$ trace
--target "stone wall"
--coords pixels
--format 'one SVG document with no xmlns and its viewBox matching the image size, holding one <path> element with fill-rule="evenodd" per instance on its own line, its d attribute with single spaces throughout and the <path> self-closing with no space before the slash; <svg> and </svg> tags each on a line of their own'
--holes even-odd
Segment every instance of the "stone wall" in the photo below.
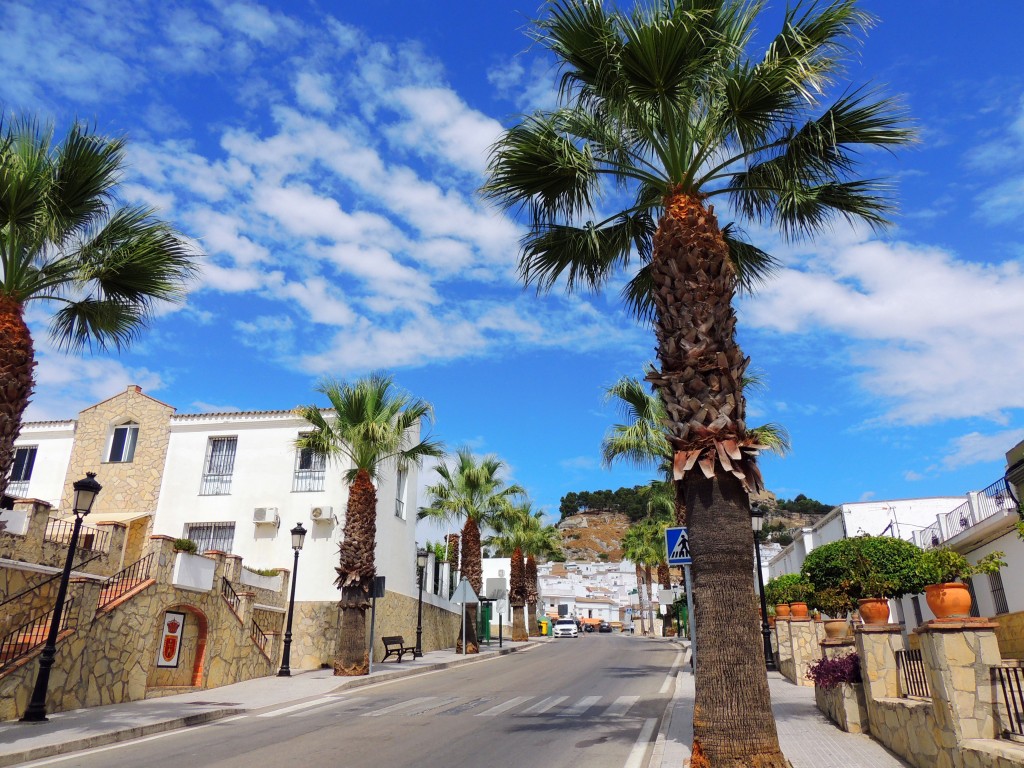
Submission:
<svg viewBox="0 0 1024 768">
<path fill-rule="evenodd" d="M 27 515 L 27 526 L 23 535 L 0 530 L 0 558 L 52 568 L 63 569 L 67 554 L 68 543 L 61 534 L 60 541 L 47 540 L 47 530 L 52 511 L 48 502 L 32 499 L 15 501 L 14 510 Z M 93 526 L 84 521 L 82 531 L 89 532 L 94 528 L 105 532 L 107 543 L 104 551 L 94 551 L 78 548 L 74 568 L 83 572 L 110 575 L 120 570 L 120 556 L 127 530 L 125 525 L 119 523 Z M 70 529 L 60 533 L 70 539 Z M 56 532 L 51 532 L 51 538 L 56 538 Z"/>
<path fill-rule="evenodd" d="M 27 569 L 14 565 L 0 567 L 0 593 L 4 600 L 24 592 L 23 596 L 0 607 L 0 639 L 4 638 L 8 632 L 37 616 L 50 610 L 54 603 L 59 583 L 53 573 Z"/>
<path fill-rule="evenodd" d="M 251 635 L 252 593 L 238 592 L 240 600 L 237 613 L 224 598 L 220 587 L 226 564 L 223 558 L 218 561 L 214 588 L 205 593 L 177 588 L 170 582 L 175 555 L 169 538 L 155 536 L 152 549 L 154 560 L 149 579 L 102 609 L 97 608 L 103 584 L 83 579 L 74 580 L 68 592 L 76 598 L 70 613 L 69 630 L 62 634 L 50 680 L 47 708 L 51 712 L 136 700 L 161 692 L 161 687 L 183 685 L 210 688 L 269 674 L 276 670 L 275 660 L 280 658 L 280 635 L 273 635 L 266 653 L 260 650 Z M 0 720 L 18 717 L 26 707 L 37 672 L 39 649 L 0 671 Z M 169 609 L 186 613 L 185 638 L 190 647 L 183 653 L 177 672 L 155 670 L 164 616 Z"/>
<path fill-rule="evenodd" d="M 1024 660 L 1024 611 L 995 616 L 992 620 L 997 623 L 996 635 L 1001 656 L 1006 659 Z"/>
<path fill-rule="evenodd" d="M 140 387 L 131 384 L 126 391 L 81 412 L 77 419 L 74 442 L 61 502 L 61 510 L 70 510 L 72 501 L 72 483 L 92 470 L 104 489 L 97 497 L 93 513 L 99 517 L 106 513 L 135 512 L 155 512 L 157 504 L 169 438 L 169 423 L 175 409 L 143 394 Z M 139 423 L 137 444 L 132 462 L 108 462 L 109 443 L 113 428 L 130 421 Z"/>
<path fill-rule="evenodd" d="M 852 683 L 842 683 L 832 688 L 826 689 L 815 686 L 815 692 L 816 702 L 819 709 L 842 730 L 853 733 L 866 733 L 869 729 L 865 698 L 862 684 Z"/>
<path fill-rule="evenodd" d="M 825 637 L 821 622 L 806 618 L 777 617 L 774 632 L 778 653 L 778 667 L 780 672 L 793 683 L 803 686 L 813 686 L 813 682 L 806 677 L 809 667 L 822 656 L 820 644 Z"/>
</svg>

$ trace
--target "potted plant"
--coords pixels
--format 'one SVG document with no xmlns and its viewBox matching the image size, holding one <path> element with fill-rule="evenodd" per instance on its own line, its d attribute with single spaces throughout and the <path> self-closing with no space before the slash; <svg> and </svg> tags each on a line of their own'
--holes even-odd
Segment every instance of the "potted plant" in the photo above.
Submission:
<svg viewBox="0 0 1024 768">
<path fill-rule="evenodd" d="M 197 554 L 198 546 L 196 542 L 187 538 L 178 538 L 173 541 L 173 550 L 176 552 L 184 552 L 190 554 Z"/>
<path fill-rule="evenodd" d="M 807 601 L 808 597 L 812 592 L 812 587 L 800 577 L 788 585 L 788 596 L 791 614 L 793 618 L 808 618 L 809 608 Z"/>
<path fill-rule="evenodd" d="M 866 623 L 888 621 L 888 599 L 921 592 L 924 584 L 917 568 L 922 551 L 912 543 L 897 538 L 877 536 L 860 536 L 831 542 L 809 552 L 801 572 L 817 593 L 833 589 L 848 598 L 850 607 L 857 605 Z"/>
<path fill-rule="evenodd" d="M 976 574 L 991 574 L 997 572 L 1007 564 L 1002 560 L 1004 553 L 1000 551 L 990 553 L 972 564 L 961 554 L 945 547 L 924 551 L 919 564 L 919 574 L 926 583 L 924 588 L 927 604 L 937 619 L 969 617 L 972 602 L 970 593 L 964 580 Z"/>
<path fill-rule="evenodd" d="M 828 617 L 824 619 L 823 624 L 827 639 L 837 639 L 843 637 L 849 632 L 848 615 L 855 605 L 845 592 L 835 587 L 813 592 L 811 599 L 812 605 Z"/>
<path fill-rule="evenodd" d="M 783 618 L 791 616 L 791 602 L 801 602 L 805 599 L 808 589 L 800 574 L 793 574 L 786 574 L 770 579 L 765 585 L 766 602 L 775 605 L 776 617 Z M 803 609 L 806 611 L 806 604 Z"/>
</svg>

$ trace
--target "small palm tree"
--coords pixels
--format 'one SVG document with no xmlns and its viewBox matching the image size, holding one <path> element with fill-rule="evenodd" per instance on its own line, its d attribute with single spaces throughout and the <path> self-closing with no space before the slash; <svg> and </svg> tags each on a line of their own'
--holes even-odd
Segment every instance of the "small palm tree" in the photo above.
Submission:
<svg viewBox="0 0 1024 768">
<path fill-rule="evenodd" d="M 505 464 L 495 456 L 490 455 L 477 459 L 468 448 L 460 448 L 457 452 L 454 469 L 442 462 L 435 469 L 439 481 L 425 489 L 429 504 L 419 510 L 419 518 L 463 523 L 461 538 L 461 572 L 478 595 L 482 588 L 481 530 L 492 527 L 497 519 L 508 512 L 517 497 L 525 493 L 519 485 L 507 485 L 501 474 Z M 476 607 L 471 605 L 467 610 L 466 653 L 479 653 L 476 631 Z"/>
<path fill-rule="evenodd" d="M 543 525 L 543 516 L 541 512 L 536 512 L 528 519 L 529 533 L 524 550 L 526 557 L 525 579 L 526 578 L 528 629 L 530 636 L 540 635 L 537 623 L 539 594 L 538 584 L 537 557 L 546 556 L 555 556 L 561 554 L 560 536 L 556 525 Z"/>
<path fill-rule="evenodd" d="M 35 361 L 32 337 L 24 318 L 27 303 L 36 301 L 52 313 L 49 333 L 61 349 L 75 352 L 94 345 L 100 350 L 125 347 L 139 335 L 160 303 L 182 301 L 200 255 L 175 228 L 157 219 L 149 208 L 118 205 L 115 194 L 125 164 L 125 141 L 94 135 L 82 124 L 74 124 L 59 143 L 54 142 L 54 129 L 24 119 L 4 126 L 0 118 L 0 497 L 5 489 L 14 453 L 13 447 L 32 391 Z"/>
<path fill-rule="evenodd" d="M 433 417 L 430 404 L 397 389 L 390 374 L 377 373 L 351 383 L 327 379 L 318 384 L 316 391 L 328 398 L 331 408 L 325 411 L 314 405 L 299 408 L 296 412 L 314 428 L 297 439 L 297 447 L 311 450 L 335 462 L 350 465 L 343 474 L 349 489 L 343 540 L 340 546 L 337 585 L 341 590 L 342 622 L 334 668 L 336 675 L 365 675 L 369 673 L 368 652 L 365 640 L 365 611 L 369 607 L 376 573 L 375 560 L 377 497 L 374 481 L 384 467 L 406 468 L 410 463 L 420 465 L 425 457 L 443 455 L 441 443 L 420 436 L 421 423 Z"/>
</svg>

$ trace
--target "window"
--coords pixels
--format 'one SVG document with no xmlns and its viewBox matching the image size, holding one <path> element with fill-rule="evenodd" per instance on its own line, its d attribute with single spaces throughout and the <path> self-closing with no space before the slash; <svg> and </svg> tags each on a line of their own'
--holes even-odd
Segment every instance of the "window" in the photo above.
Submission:
<svg viewBox="0 0 1024 768">
<path fill-rule="evenodd" d="M 975 618 L 980 617 L 980 609 L 979 609 L 977 596 L 973 582 L 973 578 L 967 576 L 964 580 L 971 597 L 971 601 L 970 616 Z"/>
<path fill-rule="evenodd" d="M 994 602 L 995 612 L 998 615 L 1009 613 L 1008 605 L 1006 600 L 1004 586 L 1001 578 L 1001 574 L 997 573 L 988 574 L 990 587 Z"/>
<path fill-rule="evenodd" d="M 397 473 L 397 486 L 395 512 L 396 517 L 406 520 L 405 505 L 405 500 L 408 475 L 407 470 L 403 469 L 399 469 Z"/>
<path fill-rule="evenodd" d="M 16 447 L 10 476 L 7 487 L 6 494 L 13 498 L 23 497 L 27 495 L 37 450 L 37 446 Z"/>
<path fill-rule="evenodd" d="M 216 550 L 231 553 L 233 544 L 235 525 L 232 521 L 228 523 L 189 523 L 185 525 L 184 537 L 193 540 L 197 545 L 197 551 L 201 553 L 210 550 Z"/>
<path fill-rule="evenodd" d="M 209 438 L 201 486 L 200 495 L 226 495 L 231 493 L 231 483 L 237 443 L 237 437 Z"/>
<path fill-rule="evenodd" d="M 324 491 L 326 456 L 309 448 L 298 448 L 296 452 L 295 467 L 293 477 L 293 492 Z"/>
<path fill-rule="evenodd" d="M 136 422 L 128 422 L 116 427 L 113 431 L 109 454 L 107 461 L 115 463 L 128 463 L 133 461 L 138 436 L 139 426 Z"/>
</svg>

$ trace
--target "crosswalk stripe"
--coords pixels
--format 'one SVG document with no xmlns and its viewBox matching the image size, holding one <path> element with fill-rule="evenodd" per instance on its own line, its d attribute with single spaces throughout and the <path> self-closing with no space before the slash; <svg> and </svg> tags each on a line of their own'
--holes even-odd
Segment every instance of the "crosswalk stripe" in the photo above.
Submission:
<svg viewBox="0 0 1024 768">
<path fill-rule="evenodd" d="M 631 707 L 639 700 L 639 696 L 634 695 L 630 696 L 620 696 L 604 711 L 603 715 L 610 717 L 620 717 L 626 714 Z"/>
<path fill-rule="evenodd" d="M 582 698 L 575 704 L 559 713 L 559 717 L 564 717 L 577 716 L 582 714 L 591 707 L 601 700 L 601 696 L 588 696 Z"/>
<path fill-rule="evenodd" d="M 515 707 L 533 698 L 529 696 L 521 696 L 509 700 L 501 704 L 497 705 L 477 714 L 478 717 L 494 717 Z"/>
<path fill-rule="evenodd" d="M 426 697 L 419 697 L 387 707 L 362 714 L 361 717 L 378 717 L 405 709 L 420 705 L 436 699 L 437 697 L 430 696 Z"/>
<path fill-rule="evenodd" d="M 545 698 L 536 704 L 525 710 L 520 714 L 541 714 L 546 712 L 553 707 L 568 699 L 568 696 L 554 696 Z"/>
</svg>

